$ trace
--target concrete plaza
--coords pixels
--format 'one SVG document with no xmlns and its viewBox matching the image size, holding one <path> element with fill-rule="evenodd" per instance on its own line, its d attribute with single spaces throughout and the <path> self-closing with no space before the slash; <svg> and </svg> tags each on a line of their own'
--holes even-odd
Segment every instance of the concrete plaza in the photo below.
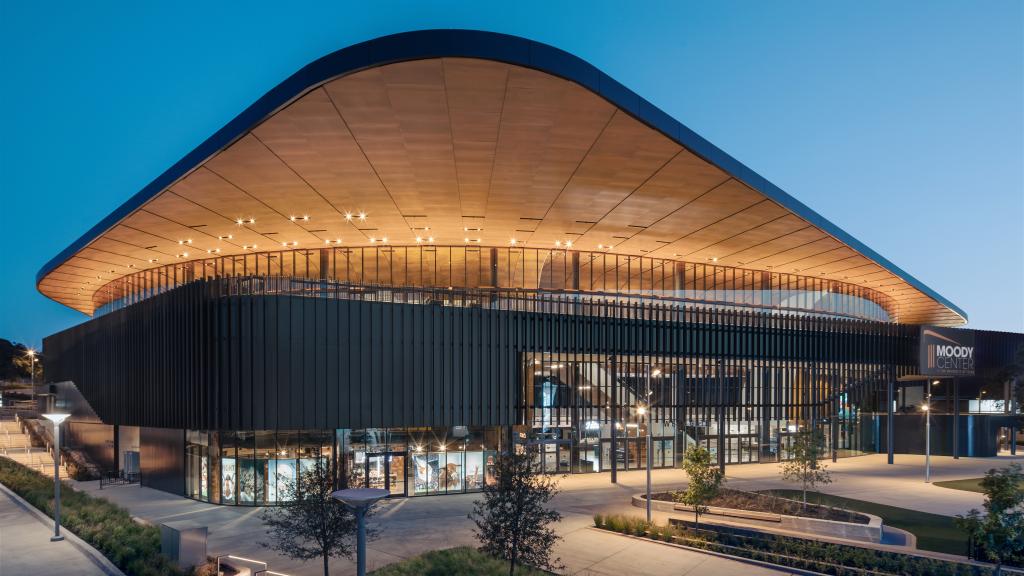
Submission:
<svg viewBox="0 0 1024 576">
<path fill-rule="evenodd" d="M 776 574 L 783 573 L 724 558 L 602 532 L 591 528 L 593 513 L 620 513 L 641 515 L 643 511 L 630 505 L 630 496 L 644 491 L 645 475 L 643 471 L 620 472 L 618 484 L 611 484 L 609 474 L 575 475 L 561 479 L 561 491 L 553 505 L 565 515 L 557 530 L 563 538 L 556 550 L 569 573 L 588 575 L 650 574 L 654 575 L 705 574 Z M 300 563 L 277 555 L 259 546 L 266 538 L 258 508 L 227 507 L 197 502 L 139 486 L 112 487 L 99 491 L 97 482 L 77 483 L 77 486 L 127 507 L 133 515 L 155 523 L 187 519 L 209 526 L 209 554 L 233 554 L 267 561 L 273 570 L 295 575 L 319 573 L 318 562 Z M 475 544 L 468 514 L 477 495 L 462 495 L 388 500 L 381 505 L 371 524 L 378 528 L 382 536 L 370 543 L 368 565 L 371 569 L 433 549 Z M 946 515 L 958 514 L 981 505 L 982 495 L 928 485 L 923 482 L 923 456 L 897 455 L 894 466 L 885 464 L 885 455 L 867 455 L 829 463 L 835 481 L 822 489 L 827 493 Z M 932 457 L 933 481 L 981 476 L 989 468 L 1003 466 L 1013 461 L 1024 462 L 1024 457 L 1002 457 L 988 459 Z M 728 486 L 751 490 L 794 486 L 779 481 L 778 466 L 770 463 L 727 466 Z M 654 470 L 654 490 L 678 489 L 686 485 L 685 474 L 678 469 Z M 354 573 L 354 564 L 342 558 L 333 562 L 333 573 L 345 575 Z"/>
</svg>

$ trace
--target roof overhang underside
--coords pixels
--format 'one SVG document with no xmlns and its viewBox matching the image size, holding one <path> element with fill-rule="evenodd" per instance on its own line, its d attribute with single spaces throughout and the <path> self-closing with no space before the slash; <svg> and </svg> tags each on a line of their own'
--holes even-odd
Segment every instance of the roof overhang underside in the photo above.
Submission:
<svg viewBox="0 0 1024 576">
<path fill-rule="evenodd" d="M 799 202 L 586 63 L 556 49 L 514 37 L 468 31 L 427 31 L 387 37 L 348 48 L 316 61 L 274 89 L 46 265 L 40 273 L 37 288 L 48 297 L 88 314 L 94 312 L 94 293 L 112 280 L 148 268 L 191 259 L 247 253 L 246 245 L 279 250 L 283 242 L 302 247 L 323 247 L 326 240 L 342 239 L 344 246 L 362 246 L 386 236 L 392 244 L 413 244 L 427 227 L 436 244 L 462 244 L 468 235 L 481 245 L 551 247 L 566 240 L 582 251 L 612 245 L 616 253 L 722 265 L 811 276 L 868 287 L 894 299 L 901 323 L 959 325 L 967 320 L 961 310 Z M 180 258 L 184 239 L 192 239 L 188 257 Z M 365 222 L 345 215 L 366 213 Z"/>
</svg>

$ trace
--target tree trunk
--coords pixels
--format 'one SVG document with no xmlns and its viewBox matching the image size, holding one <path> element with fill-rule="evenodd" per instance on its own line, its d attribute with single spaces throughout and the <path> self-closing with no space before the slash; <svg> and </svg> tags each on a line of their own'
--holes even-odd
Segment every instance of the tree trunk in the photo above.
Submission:
<svg viewBox="0 0 1024 576">
<path fill-rule="evenodd" d="M 698 529 L 699 531 L 699 513 L 696 507 L 695 508 L 695 534 Z"/>
<path fill-rule="evenodd" d="M 326 553 L 323 556 L 323 575 L 325 576 L 329 576 L 329 557 Z"/>
</svg>

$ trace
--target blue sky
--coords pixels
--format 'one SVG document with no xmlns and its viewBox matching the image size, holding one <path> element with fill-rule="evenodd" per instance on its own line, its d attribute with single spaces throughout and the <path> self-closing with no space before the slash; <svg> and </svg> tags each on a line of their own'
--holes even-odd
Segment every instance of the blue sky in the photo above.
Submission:
<svg viewBox="0 0 1024 576">
<path fill-rule="evenodd" d="M 87 319 L 35 292 L 34 275 L 45 262 L 274 85 L 311 60 L 352 43 L 395 32 L 428 28 L 472 28 L 515 34 L 557 46 L 590 61 L 885 256 L 968 312 L 971 327 L 1024 332 L 1024 4 L 1016 0 L 962 2 L 808 1 L 622 3 L 519 2 L 489 10 L 481 2 L 249 3 L 65 3 L 0 2 L 0 127 L 0 228 L 8 244 L 0 254 L 0 336 L 38 346 L 46 335 Z"/>
</svg>

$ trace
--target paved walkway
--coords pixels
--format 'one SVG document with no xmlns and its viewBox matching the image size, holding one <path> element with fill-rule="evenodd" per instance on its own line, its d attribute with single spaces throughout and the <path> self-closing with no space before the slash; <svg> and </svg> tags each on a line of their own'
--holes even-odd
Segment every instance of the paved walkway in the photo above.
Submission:
<svg viewBox="0 0 1024 576">
<path fill-rule="evenodd" d="M 0 575 L 67 576 L 94 576 L 108 573 L 102 565 L 78 544 L 68 539 L 58 542 L 49 542 L 53 529 L 53 524 L 44 522 L 3 490 L 0 490 Z"/>
<path fill-rule="evenodd" d="M 564 539 L 555 550 L 570 574 L 595 575 L 648 574 L 653 575 L 713 574 L 717 576 L 772 575 L 788 573 L 701 553 L 623 537 L 591 529 L 593 512 L 610 510 L 634 514 L 640 512 L 629 505 L 629 496 L 637 491 L 644 481 L 642 474 L 631 472 L 629 484 L 610 486 L 607 476 L 584 477 L 577 483 L 572 476 L 564 480 L 564 492 L 557 497 L 556 505 L 565 516 L 558 529 Z M 99 492 L 97 482 L 79 483 L 79 487 L 127 507 L 134 515 L 156 523 L 171 520 L 190 519 L 209 526 L 208 554 L 215 555 L 228 553 L 269 562 L 271 569 L 294 576 L 319 574 L 321 568 L 318 562 L 303 563 L 279 556 L 261 547 L 258 542 L 266 540 L 264 528 L 258 517 L 260 509 L 220 506 L 197 502 L 136 485 L 109 487 Z M 380 530 L 382 536 L 368 544 L 368 565 L 369 570 L 430 550 L 462 545 L 475 546 L 471 521 L 466 517 L 479 494 L 388 500 L 380 506 L 370 525 Z M 341 558 L 332 562 L 332 574 L 344 575 L 354 574 L 354 563 Z"/>
<path fill-rule="evenodd" d="M 562 492 L 554 499 L 554 506 L 565 515 L 558 529 L 564 540 L 555 548 L 571 575 L 642 574 L 660 575 L 711 574 L 718 576 L 783 573 L 709 555 L 591 530 L 593 513 L 643 514 L 641 510 L 630 505 L 630 496 L 644 491 L 645 474 L 641 471 L 619 473 L 619 484 L 612 485 L 608 474 L 566 476 L 561 482 Z M 115 486 L 99 491 L 97 482 L 77 484 L 128 508 L 132 514 L 155 523 L 172 520 L 191 519 L 210 527 L 209 554 L 214 555 L 230 553 L 269 562 L 271 569 L 293 575 L 317 574 L 320 567 L 316 562 L 302 563 L 275 555 L 258 544 L 266 538 L 258 509 L 210 505 L 139 486 Z M 383 536 L 368 545 L 368 566 L 371 570 L 427 550 L 475 544 L 468 515 L 477 494 L 388 500 L 381 505 L 371 524 L 377 526 Z M 835 482 L 822 490 L 829 493 L 948 515 L 956 514 L 981 505 L 982 495 L 927 485 L 923 481 L 923 457 L 898 455 L 894 466 L 887 465 L 883 454 L 844 459 L 829 465 Z M 979 477 L 989 468 L 1003 466 L 1014 460 L 1024 462 L 1024 457 L 986 459 L 933 457 L 933 480 Z M 780 482 L 777 464 L 750 464 L 727 467 L 728 485 L 746 490 L 793 486 Z M 685 485 L 686 475 L 676 468 L 653 471 L 653 490 L 679 489 Z M 334 561 L 332 574 L 354 574 L 354 564 L 344 559 Z"/>
</svg>

